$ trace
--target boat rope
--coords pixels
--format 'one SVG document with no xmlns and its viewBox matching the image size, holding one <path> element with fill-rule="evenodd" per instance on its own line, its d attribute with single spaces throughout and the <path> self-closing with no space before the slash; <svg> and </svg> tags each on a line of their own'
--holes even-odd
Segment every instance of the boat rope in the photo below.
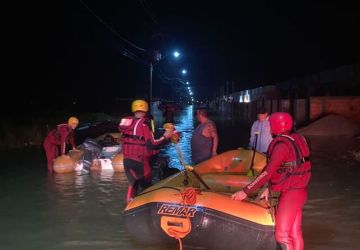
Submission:
<svg viewBox="0 0 360 250">
<path fill-rule="evenodd" d="M 184 186 L 186 186 L 190 183 L 190 179 L 186 170 L 186 165 L 183 154 L 178 144 L 177 143 L 173 143 L 174 146 L 178 155 L 179 160 L 182 167 L 184 171 L 184 178 L 183 182 Z"/>
<path fill-rule="evenodd" d="M 192 187 L 187 187 L 189 188 L 185 188 L 182 192 L 181 190 L 180 194 L 183 200 L 179 203 L 182 205 L 194 205 L 196 202 L 196 196 L 201 193 L 201 191 Z M 168 228 L 168 234 L 178 240 L 179 244 L 179 250 L 182 250 L 182 238 L 185 238 L 187 234 L 189 234 L 192 229 L 191 224 L 190 215 L 188 214 L 187 213 L 186 218 L 188 222 L 189 227 L 187 231 L 181 231 L 177 230 L 174 228 Z"/>
<path fill-rule="evenodd" d="M 189 188 L 186 188 L 182 191 L 180 193 L 182 197 L 182 201 L 181 204 L 184 205 L 194 205 L 196 202 L 196 196 L 197 194 L 201 194 L 200 190 L 196 189 L 192 187 L 187 187 Z"/>
</svg>

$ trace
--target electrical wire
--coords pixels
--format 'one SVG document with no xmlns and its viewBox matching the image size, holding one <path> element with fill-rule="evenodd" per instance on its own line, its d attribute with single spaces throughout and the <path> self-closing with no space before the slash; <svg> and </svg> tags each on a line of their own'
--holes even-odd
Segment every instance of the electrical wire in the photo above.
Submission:
<svg viewBox="0 0 360 250">
<path fill-rule="evenodd" d="M 147 50 L 140 47 L 131 42 L 127 39 L 122 36 L 106 22 L 101 18 L 85 3 L 81 0 L 79 0 L 82 5 L 94 16 L 107 28 L 116 35 L 122 40 L 126 42 L 126 43 L 139 50 L 143 52 L 146 52 Z"/>
<path fill-rule="evenodd" d="M 144 10 L 148 15 L 155 25 L 159 26 L 159 22 L 158 22 L 156 17 L 152 10 L 151 9 L 148 5 L 146 1 L 147 0 L 138 0 L 138 1 L 143 8 Z"/>
<path fill-rule="evenodd" d="M 136 62 L 144 65 L 148 65 L 150 64 L 146 61 L 140 58 L 136 55 L 130 51 L 120 45 L 119 51 L 123 56 L 127 57 Z"/>
<path fill-rule="evenodd" d="M 162 75 L 162 77 L 166 79 L 166 80 L 171 82 L 172 81 L 177 81 L 183 84 L 185 84 L 186 81 L 182 79 L 178 78 L 175 77 L 171 78 L 165 75 L 165 74 L 161 69 L 160 67 L 156 67 L 157 72 L 161 75 Z"/>
</svg>

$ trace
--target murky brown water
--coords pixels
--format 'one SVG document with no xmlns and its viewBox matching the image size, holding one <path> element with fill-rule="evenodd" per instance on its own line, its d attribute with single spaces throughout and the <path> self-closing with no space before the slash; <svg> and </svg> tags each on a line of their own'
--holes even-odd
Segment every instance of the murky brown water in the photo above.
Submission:
<svg viewBox="0 0 360 250">
<path fill-rule="evenodd" d="M 121 173 L 105 172 L 88 175 L 67 174 L 63 175 L 47 175 L 44 155 L 42 149 L 26 149 L 22 150 L 13 150 L 0 153 L 0 234 L 0 249 L 55 249 L 94 250 L 127 249 L 166 250 L 160 246 L 152 247 L 141 246 L 131 241 L 129 236 L 124 229 L 122 213 L 125 206 L 125 195 L 127 184 L 125 175 Z M 303 228 L 305 241 L 305 249 L 313 250 L 330 249 L 359 249 L 356 242 L 360 235 L 360 165 L 352 160 L 348 151 L 355 148 L 359 149 L 358 141 L 348 139 L 346 144 L 342 138 L 330 139 L 312 138 L 313 156 L 313 175 L 309 189 L 309 199 L 304 210 Z M 217 121 L 220 137 L 220 152 L 240 146 L 246 145 L 248 136 L 248 128 L 240 124 L 233 124 L 227 120 L 218 117 Z M 190 151 L 189 144 L 193 125 L 192 110 L 188 109 L 175 119 L 179 131 L 183 132 L 183 138 L 181 146 L 187 162 L 190 158 Z M 174 168 L 179 166 L 175 149 L 169 145 L 163 153 L 171 154 L 171 164 Z"/>
</svg>

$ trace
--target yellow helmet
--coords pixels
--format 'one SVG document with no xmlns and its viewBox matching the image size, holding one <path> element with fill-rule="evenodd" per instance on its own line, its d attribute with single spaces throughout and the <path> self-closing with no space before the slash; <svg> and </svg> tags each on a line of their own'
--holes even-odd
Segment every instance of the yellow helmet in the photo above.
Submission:
<svg viewBox="0 0 360 250">
<path fill-rule="evenodd" d="M 148 108 L 148 103 L 146 101 L 142 100 L 134 100 L 132 103 L 131 108 L 132 112 L 142 111 L 143 112 L 148 112 L 149 106 Z"/>
<path fill-rule="evenodd" d="M 78 125 L 79 123 L 79 122 L 78 118 L 74 117 L 70 117 L 68 120 L 68 125 Z"/>
</svg>

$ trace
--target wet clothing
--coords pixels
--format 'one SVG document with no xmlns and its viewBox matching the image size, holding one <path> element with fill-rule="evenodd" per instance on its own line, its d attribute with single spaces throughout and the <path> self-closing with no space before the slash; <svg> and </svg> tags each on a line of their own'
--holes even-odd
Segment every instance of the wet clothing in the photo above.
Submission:
<svg viewBox="0 0 360 250">
<path fill-rule="evenodd" d="M 276 224 L 275 227 L 275 237 L 276 241 L 282 245 L 282 249 L 291 250 L 304 250 L 304 245 L 301 226 L 302 224 L 302 210 L 305 203 L 307 199 L 307 193 L 306 189 L 293 189 L 281 193 L 275 217 Z"/>
<path fill-rule="evenodd" d="M 148 158 L 158 153 L 158 146 L 162 145 L 162 143 L 166 142 L 165 138 L 163 137 L 155 141 L 152 130 L 150 126 L 150 120 L 143 118 L 140 119 L 132 117 L 127 117 L 122 119 L 118 129 L 122 132 L 123 140 L 123 151 L 124 157 L 132 159 L 138 161 L 142 162 L 144 158 Z"/>
<path fill-rule="evenodd" d="M 306 188 L 311 176 L 310 170 L 311 166 L 309 159 L 309 149 L 305 138 L 297 134 L 292 134 L 290 135 L 284 135 L 278 136 L 273 140 L 269 146 L 268 159 L 268 163 L 262 172 L 256 177 L 254 181 L 244 188 L 244 192 L 248 194 L 262 186 L 267 182 L 270 181 L 272 190 L 281 192 L 296 188 Z M 296 147 L 292 144 L 295 143 Z"/>
<path fill-rule="evenodd" d="M 124 161 L 124 167 L 125 173 L 127 177 L 128 182 L 127 201 L 130 201 L 133 197 L 134 199 L 135 195 L 141 192 L 149 186 L 149 180 L 145 178 L 144 179 L 145 174 L 144 167 L 144 163 L 127 158 L 125 158 Z"/>
<path fill-rule="evenodd" d="M 269 145 L 268 155 L 271 156 L 273 151 L 276 149 L 277 145 L 285 144 L 289 151 L 287 159 L 281 163 L 281 166 L 274 172 L 270 181 L 271 186 L 274 191 L 286 191 L 290 189 L 297 189 L 306 188 L 309 182 L 311 175 L 311 165 L 309 156 L 310 154 L 308 145 L 304 137 L 298 134 L 293 134 L 291 135 L 282 135 L 275 138 L 273 143 Z"/>
<path fill-rule="evenodd" d="M 311 176 L 311 164 L 309 160 L 309 148 L 304 137 L 298 134 L 292 134 L 288 135 L 284 134 L 278 136 L 270 143 L 268 151 L 268 163 L 262 172 L 249 184 L 242 190 L 247 194 L 249 194 L 267 182 L 269 182 L 270 191 L 276 191 L 280 192 L 280 198 L 276 215 L 275 238 L 285 249 L 298 250 L 303 250 L 303 241 L 301 229 L 302 213 L 302 209 L 305 203 L 307 197 L 307 193 L 306 189 Z"/>
<path fill-rule="evenodd" d="M 46 154 L 48 171 L 52 173 L 52 170 L 53 160 L 59 156 L 59 147 L 61 155 L 66 153 L 66 145 L 67 143 L 71 144 L 74 149 L 76 147 L 74 139 L 74 135 L 73 130 L 68 124 L 60 124 L 49 132 L 46 137 L 43 144 Z"/>
<path fill-rule="evenodd" d="M 255 148 L 255 143 L 256 145 L 256 151 L 264 153 L 266 153 L 269 145 L 272 140 L 272 136 L 270 128 L 270 124 L 268 119 L 264 120 L 265 121 L 256 120 L 253 124 L 251 128 L 250 138 L 249 145 L 250 148 Z M 257 140 L 256 138 L 257 135 Z"/>
<path fill-rule="evenodd" d="M 199 124 L 194 131 L 192 137 L 191 142 L 192 162 L 193 164 L 197 164 L 201 162 L 210 158 L 212 154 L 213 138 L 209 137 L 205 137 L 203 134 L 203 131 L 208 124 L 209 123 L 213 123 L 213 121 L 209 120 L 207 121 Z"/>
<path fill-rule="evenodd" d="M 123 136 L 123 147 L 122 147 L 124 158 L 124 167 L 129 183 L 127 197 L 127 201 L 129 201 L 145 188 L 151 184 L 151 175 L 150 158 L 158 152 L 157 147 L 168 141 L 163 137 L 157 140 L 154 139 L 154 136 L 150 126 L 149 120 L 144 118 L 126 117 L 121 120 L 119 127 L 119 129 Z"/>
</svg>

